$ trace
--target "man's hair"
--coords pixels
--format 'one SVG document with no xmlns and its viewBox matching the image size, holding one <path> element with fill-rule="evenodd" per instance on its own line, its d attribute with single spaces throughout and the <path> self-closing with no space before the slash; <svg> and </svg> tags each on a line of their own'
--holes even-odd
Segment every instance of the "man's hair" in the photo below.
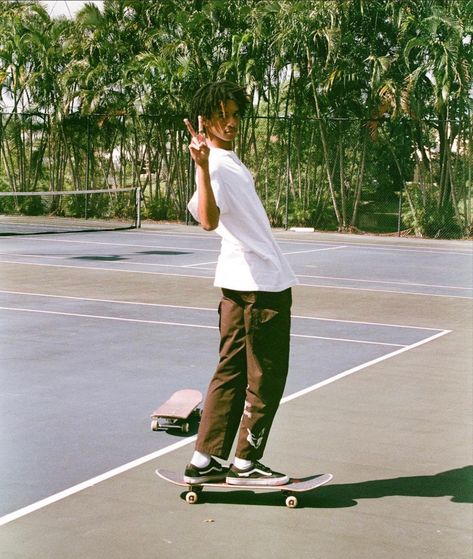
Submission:
<svg viewBox="0 0 473 559">
<path fill-rule="evenodd" d="M 240 116 L 244 116 L 248 106 L 249 102 L 245 89 L 237 84 L 229 81 L 218 81 L 209 83 L 201 87 L 195 94 L 192 100 L 190 110 L 192 122 L 197 123 L 198 117 L 200 115 L 208 119 L 212 118 L 212 114 L 221 109 L 221 102 L 225 103 L 231 99 L 237 104 Z"/>
</svg>

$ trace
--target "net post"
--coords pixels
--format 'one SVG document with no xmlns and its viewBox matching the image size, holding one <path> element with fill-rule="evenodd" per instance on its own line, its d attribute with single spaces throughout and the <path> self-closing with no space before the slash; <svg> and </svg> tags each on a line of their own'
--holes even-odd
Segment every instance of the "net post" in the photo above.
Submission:
<svg viewBox="0 0 473 559">
<path fill-rule="evenodd" d="M 135 228 L 140 228 L 141 226 L 141 188 L 137 187 L 135 191 L 135 197 L 136 213 L 135 224 Z"/>
</svg>

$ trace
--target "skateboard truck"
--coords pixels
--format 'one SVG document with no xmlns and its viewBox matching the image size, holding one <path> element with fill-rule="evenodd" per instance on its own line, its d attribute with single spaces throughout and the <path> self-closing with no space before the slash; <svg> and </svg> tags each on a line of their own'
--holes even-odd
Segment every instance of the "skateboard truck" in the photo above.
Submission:
<svg viewBox="0 0 473 559">
<path fill-rule="evenodd" d="M 189 433 L 190 428 L 190 424 L 193 418 L 200 419 L 200 410 L 196 410 L 187 418 L 187 422 L 177 418 L 159 418 L 153 417 L 151 424 L 151 430 L 156 431 L 160 431 L 177 430 L 185 434 Z"/>
<path fill-rule="evenodd" d="M 199 390 L 185 389 L 176 392 L 164 403 L 151 414 L 151 430 L 156 431 L 178 430 L 182 433 L 187 434 L 190 429 L 190 425 L 193 420 L 199 420 L 201 416 L 201 410 L 197 407 L 202 401 L 202 395 Z"/>
<path fill-rule="evenodd" d="M 195 504 L 199 502 L 199 497 L 203 490 L 205 485 L 189 485 L 187 490 L 185 494 L 185 499 L 188 504 Z M 297 508 L 299 502 L 297 496 L 290 491 L 280 489 L 279 490 L 285 498 L 285 505 L 289 508 Z M 256 490 L 254 489 L 270 489 L 275 487 L 268 486 L 264 487 L 258 486 L 259 487 L 251 486 L 228 486 L 228 488 Z M 207 486 L 218 486 L 217 482 L 214 484 L 208 483 Z M 227 485 L 220 484 L 223 486 L 227 487 Z"/>
</svg>

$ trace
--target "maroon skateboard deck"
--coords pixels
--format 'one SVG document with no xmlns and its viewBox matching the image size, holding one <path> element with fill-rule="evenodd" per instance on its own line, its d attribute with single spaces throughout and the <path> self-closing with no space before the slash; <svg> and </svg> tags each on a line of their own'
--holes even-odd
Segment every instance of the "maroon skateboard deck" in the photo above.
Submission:
<svg viewBox="0 0 473 559">
<path fill-rule="evenodd" d="M 182 473 L 178 473 L 163 469 L 157 469 L 156 474 L 163 479 L 176 485 L 188 488 L 185 497 L 187 503 L 193 504 L 198 502 L 200 494 L 205 487 L 217 488 L 231 490 L 249 490 L 253 491 L 258 490 L 269 490 L 280 491 L 286 498 L 285 503 L 288 508 L 295 508 L 298 504 L 297 493 L 304 493 L 315 489 L 327 483 L 333 478 L 332 474 L 319 474 L 299 479 L 291 478 L 288 484 L 275 486 L 259 485 L 232 485 L 225 482 L 212 482 L 197 484 L 190 484 L 185 481 Z"/>
<path fill-rule="evenodd" d="M 165 402 L 151 414 L 151 428 L 153 431 L 177 429 L 184 433 L 189 432 L 190 421 L 193 416 L 200 418 L 200 410 L 197 408 L 202 401 L 202 395 L 200 391 L 191 389 L 184 389 L 176 392 Z"/>
</svg>

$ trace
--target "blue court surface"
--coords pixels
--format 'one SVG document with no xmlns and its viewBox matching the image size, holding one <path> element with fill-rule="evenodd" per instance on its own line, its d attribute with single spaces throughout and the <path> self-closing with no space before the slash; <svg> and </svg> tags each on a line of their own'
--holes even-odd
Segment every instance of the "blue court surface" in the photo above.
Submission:
<svg viewBox="0 0 473 559">
<path fill-rule="evenodd" d="M 188 445 L 190 453 L 193 438 L 150 431 L 150 413 L 176 390 L 188 387 L 205 391 L 218 359 L 218 290 L 211 285 L 219 247 L 219 238 L 192 227 L 167 227 L 134 231 L 7 237 L 0 239 L 0 411 L 1 483 L 0 524 L 10 525 L 62 499 L 71 499 L 83 489 L 115 477 Z M 301 282 L 294 290 L 290 372 L 283 402 L 287 403 L 368 369 L 383 364 L 418 348 L 429 345 L 452 334 L 452 323 L 439 313 L 428 317 L 423 310 L 429 305 L 470 304 L 473 294 L 471 242 L 428 242 L 390 238 L 297 234 L 280 231 L 275 236 Z M 369 301 L 382 299 L 386 312 L 372 312 Z"/>
</svg>

